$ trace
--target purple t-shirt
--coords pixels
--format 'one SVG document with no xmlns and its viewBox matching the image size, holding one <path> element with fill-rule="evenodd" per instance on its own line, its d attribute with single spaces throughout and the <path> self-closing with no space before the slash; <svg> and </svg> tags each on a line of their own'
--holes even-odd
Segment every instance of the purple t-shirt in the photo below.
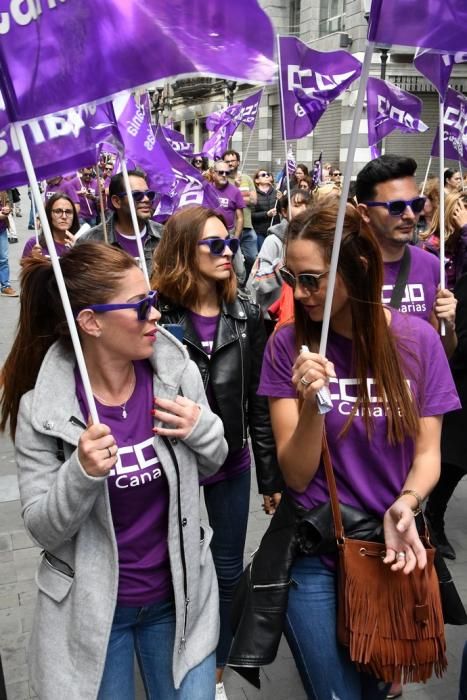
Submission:
<svg viewBox="0 0 467 700">
<path fill-rule="evenodd" d="M 57 193 L 62 193 L 68 195 L 75 204 L 79 204 L 79 197 L 76 188 L 73 183 L 62 178 L 59 184 L 53 185 L 47 184 L 46 189 L 44 195 L 45 203 L 53 195 Z"/>
<path fill-rule="evenodd" d="M 25 245 L 22 254 L 22 258 L 27 257 L 31 255 L 32 248 L 36 245 L 36 240 L 35 236 L 28 239 Z M 64 244 L 54 241 L 56 253 L 60 257 L 71 250 L 71 248 Z M 46 245 L 41 248 L 42 255 L 47 256 L 50 254 Z"/>
<path fill-rule="evenodd" d="M 236 210 L 245 208 L 245 203 L 242 195 L 240 191 L 235 185 L 227 184 L 223 189 L 217 189 L 217 193 L 219 200 L 219 206 L 214 211 L 219 214 L 223 215 L 226 221 L 227 227 L 229 231 L 235 228 L 235 214 Z"/>
<path fill-rule="evenodd" d="M 410 254 L 410 269 L 405 291 L 399 310 L 402 313 L 414 314 L 428 321 L 432 311 L 437 290 L 440 280 L 440 270 L 439 261 L 431 254 L 415 246 L 409 246 Z M 391 296 L 401 264 L 401 260 L 394 262 L 384 262 L 384 282 L 382 290 L 382 300 L 383 304 L 389 304 Z"/>
<path fill-rule="evenodd" d="M 374 433 L 368 440 L 363 416 L 355 416 L 345 437 L 339 435 L 351 413 L 356 397 L 356 380 L 351 367 L 352 341 L 331 331 L 326 355 L 334 364 L 337 378 L 330 381 L 329 387 L 334 407 L 325 417 L 326 430 L 340 502 L 381 517 L 398 496 L 411 467 L 414 453 L 413 439 L 406 439 L 404 443 L 392 445 L 387 440 L 387 421 L 372 378 L 368 377 Z M 414 316 L 393 311 L 391 327 L 394 333 L 406 376 L 422 417 L 439 415 L 457 409 L 460 405 L 444 350 L 437 334 L 431 325 Z M 264 358 L 258 394 L 270 397 L 298 398 L 291 380 L 292 367 L 297 357 L 294 326 L 290 325 L 280 329 L 269 339 Z M 290 491 L 294 499 L 308 509 L 330 500 L 323 465 L 321 464 L 304 493 Z"/>
<path fill-rule="evenodd" d="M 118 460 L 108 477 L 109 497 L 119 556 L 119 576 L 118 603 L 124 606 L 137 607 L 172 598 L 172 583 L 168 550 L 168 519 L 169 493 L 167 480 L 154 448 L 153 419 L 151 412 L 153 408 L 153 371 L 148 361 L 135 361 L 136 383 L 134 392 L 126 404 L 127 419 L 122 418 L 122 406 L 107 406 L 96 400 L 98 414 L 101 422 L 109 426 L 118 446 Z M 87 404 L 80 376 L 76 368 L 75 373 L 77 395 L 84 419 L 88 417 Z"/>
<path fill-rule="evenodd" d="M 89 199 L 83 194 L 79 194 L 80 217 L 85 220 L 93 219 L 97 214 L 97 200 Z M 97 179 L 93 178 L 88 182 L 81 178 L 82 188 L 86 190 L 88 194 L 98 197 L 99 193 Z M 77 180 L 78 184 L 79 186 L 79 180 Z"/>
<path fill-rule="evenodd" d="M 115 234 L 116 240 L 121 247 L 130 255 L 135 258 L 139 258 L 139 253 L 136 238 L 135 236 L 130 236 L 126 234 L 121 234 L 116 229 Z M 144 244 L 147 233 L 147 227 L 145 227 L 141 232 L 142 244 L 144 249 Z"/>
<path fill-rule="evenodd" d="M 229 452 L 225 461 L 215 475 L 200 480 L 200 484 L 204 486 L 213 484 L 222 481 L 234 478 L 251 468 L 251 458 L 248 444 L 243 448 Z M 214 345 L 215 336 L 219 319 L 219 315 L 209 317 L 200 315 L 189 310 L 188 315 L 204 350 L 210 358 Z M 206 395 L 210 406 L 213 411 L 219 415 L 212 386 L 209 382 L 206 389 Z"/>
</svg>

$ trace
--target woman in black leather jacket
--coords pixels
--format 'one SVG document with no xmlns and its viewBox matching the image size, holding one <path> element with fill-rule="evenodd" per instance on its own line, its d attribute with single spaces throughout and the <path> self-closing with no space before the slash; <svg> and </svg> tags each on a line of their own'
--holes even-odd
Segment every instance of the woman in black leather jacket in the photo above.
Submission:
<svg viewBox="0 0 467 700">
<path fill-rule="evenodd" d="M 248 431 L 251 435 L 260 493 L 264 496 L 265 510 L 273 513 L 281 486 L 267 402 L 256 394 L 266 337 L 259 307 L 237 292 L 232 259 L 238 248 L 238 239 L 229 237 L 223 218 L 211 210 L 197 206 L 177 212 L 166 224 L 163 236 L 156 252 L 152 285 L 160 294 L 161 324 L 180 324 L 184 330 L 184 342 L 192 359 L 199 368 L 211 407 L 222 419 L 229 450 L 228 458 L 216 475 L 202 482 L 207 510 L 214 535 L 211 547 L 219 580 L 221 632 L 217 653 L 217 682 L 222 683 L 222 674 L 232 638 L 229 617 L 232 594 L 243 570 L 243 556 L 248 517 L 251 461 L 248 443 Z"/>
<path fill-rule="evenodd" d="M 267 170 L 259 168 L 254 175 L 254 180 L 257 196 L 257 201 L 252 212 L 252 221 L 257 237 L 258 252 L 259 252 L 266 236 L 269 228 L 273 225 L 278 223 L 280 218 L 277 208 L 277 192 L 273 184 L 273 176 Z"/>
</svg>

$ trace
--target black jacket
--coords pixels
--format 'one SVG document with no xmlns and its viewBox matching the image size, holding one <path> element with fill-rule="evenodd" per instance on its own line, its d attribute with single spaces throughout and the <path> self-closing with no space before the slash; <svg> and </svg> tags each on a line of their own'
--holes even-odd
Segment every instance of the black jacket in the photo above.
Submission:
<svg viewBox="0 0 467 700">
<path fill-rule="evenodd" d="M 248 431 L 251 435 L 259 492 L 268 495 L 282 490 L 283 483 L 277 461 L 275 445 L 271 427 L 267 398 L 257 395 L 266 336 L 260 308 L 245 297 L 238 295 L 236 300 L 230 304 L 223 303 L 211 357 L 206 354 L 196 333 L 186 309 L 175 305 L 162 297 L 159 302 L 159 309 L 162 315 L 160 324 L 181 324 L 184 329 L 184 342 L 191 358 L 199 368 L 205 388 L 209 382 L 216 404 L 213 409 L 222 419 L 226 438 L 230 450 L 237 450 L 247 445 Z"/>
<path fill-rule="evenodd" d="M 265 193 L 256 188 L 257 202 L 252 212 L 252 223 L 256 233 L 266 236 L 269 228 L 274 224 L 279 222 L 279 213 L 274 217 L 267 216 L 267 211 L 276 207 L 277 202 L 276 191 L 274 187 L 271 187 L 269 191 Z"/>
</svg>

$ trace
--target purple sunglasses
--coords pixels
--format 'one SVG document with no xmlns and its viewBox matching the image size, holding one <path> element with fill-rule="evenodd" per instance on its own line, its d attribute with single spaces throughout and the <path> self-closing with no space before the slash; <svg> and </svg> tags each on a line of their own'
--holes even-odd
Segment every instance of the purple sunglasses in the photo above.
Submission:
<svg viewBox="0 0 467 700">
<path fill-rule="evenodd" d="M 89 309 L 99 313 L 122 309 L 135 309 L 137 312 L 137 317 L 139 321 L 143 321 L 149 319 L 150 310 L 156 306 L 158 298 L 158 291 L 150 291 L 147 296 L 137 302 L 131 303 L 109 304 L 100 304 L 87 306 L 79 310 Z"/>
</svg>

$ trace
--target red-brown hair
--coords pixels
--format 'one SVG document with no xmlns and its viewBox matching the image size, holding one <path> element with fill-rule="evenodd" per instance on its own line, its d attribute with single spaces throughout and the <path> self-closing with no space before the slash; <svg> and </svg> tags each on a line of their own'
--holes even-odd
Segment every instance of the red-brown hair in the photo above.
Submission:
<svg viewBox="0 0 467 700">
<path fill-rule="evenodd" d="M 356 209 L 348 203 L 344 222 L 343 235 L 338 264 L 338 272 L 344 283 L 349 296 L 352 320 L 353 371 L 358 380 L 357 399 L 342 434 L 346 434 L 357 411 L 362 413 L 369 437 L 372 429 L 371 407 L 366 378 L 370 370 L 385 405 L 387 415 L 388 439 L 391 444 L 403 442 L 408 436 L 415 437 L 418 431 L 418 414 L 416 404 L 408 389 L 400 357 L 392 330 L 387 322 L 381 299 L 381 292 L 383 281 L 383 265 L 379 247 L 371 231 L 362 221 Z M 293 219 L 288 228 L 287 245 L 296 240 L 306 240 L 315 242 L 321 247 L 326 264 L 330 263 L 334 239 L 339 201 L 338 197 L 332 195 L 316 202 L 311 209 Z M 295 300 L 294 307 L 297 353 L 302 345 L 318 347 L 323 324 L 311 321 L 300 303 Z"/>
<path fill-rule="evenodd" d="M 41 365 L 48 350 L 55 341 L 60 340 L 67 346 L 71 345 L 68 327 L 50 260 L 42 256 L 22 259 L 20 311 L 19 321 L 13 345 L 1 371 L 0 382 L 2 389 L 0 400 L 0 430 L 4 431 L 9 420 L 11 436 L 14 440 L 20 399 L 25 393 L 34 388 Z M 101 243 L 87 242 L 73 248 L 70 252 L 60 258 L 60 264 L 73 311 L 77 311 L 90 305 L 107 303 L 117 292 L 124 274 L 136 265 L 135 260 L 121 249 Z"/>
<path fill-rule="evenodd" d="M 165 226 L 161 241 L 155 251 L 151 286 L 173 302 L 183 307 L 190 308 L 196 305 L 198 298 L 198 285 L 202 278 L 196 263 L 198 246 L 198 242 L 201 238 L 206 222 L 211 218 L 216 218 L 225 226 L 224 218 L 211 209 L 207 209 L 200 206 L 193 206 L 180 210 L 170 217 Z M 232 268 L 229 279 L 217 283 L 217 289 L 219 301 L 232 302 L 236 296 L 237 286 L 235 273 Z"/>
</svg>

